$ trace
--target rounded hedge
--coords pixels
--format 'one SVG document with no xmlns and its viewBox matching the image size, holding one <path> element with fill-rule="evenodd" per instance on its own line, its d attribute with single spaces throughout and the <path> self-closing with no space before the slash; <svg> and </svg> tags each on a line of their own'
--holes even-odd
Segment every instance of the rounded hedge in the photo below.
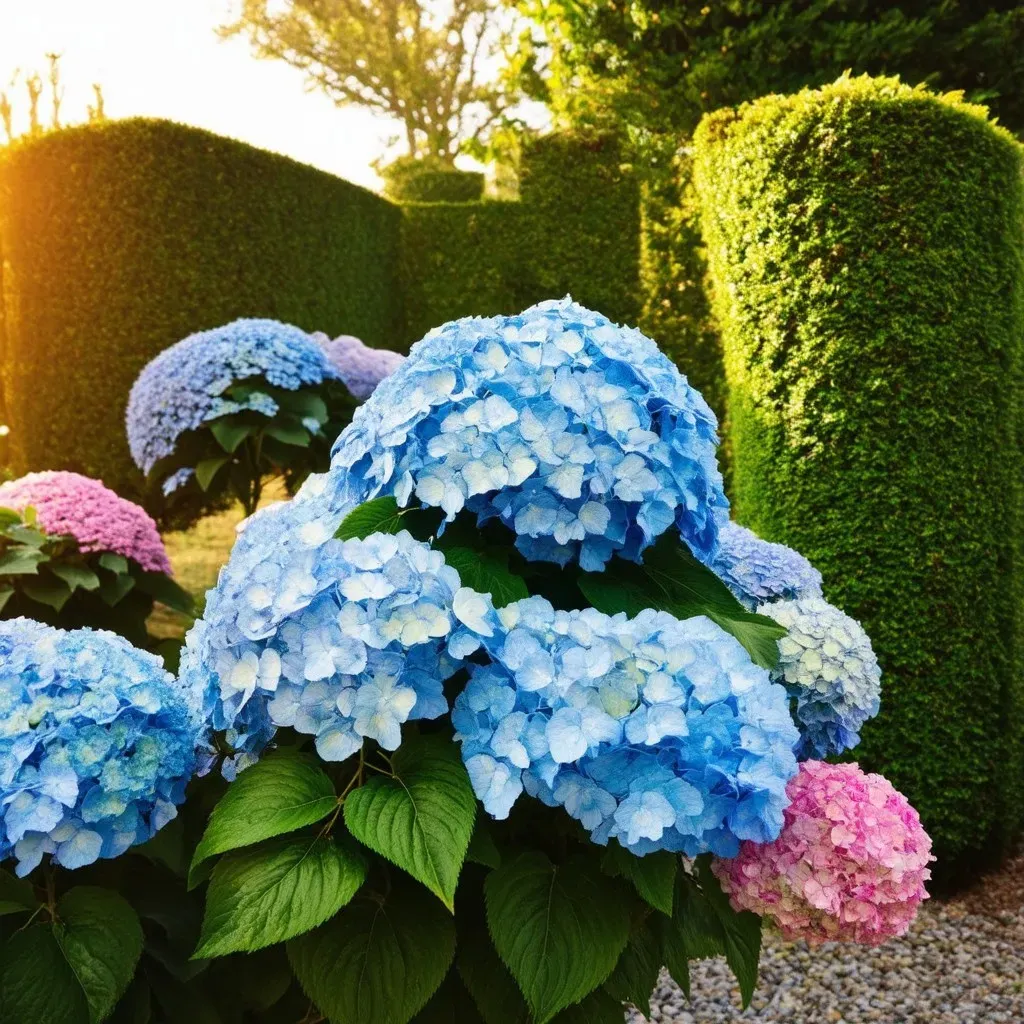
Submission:
<svg viewBox="0 0 1024 1024">
<path fill-rule="evenodd" d="M 795 546 L 822 571 L 827 598 L 865 623 L 881 660 L 885 714 L 866 728 L 858 759 L 885 775 L 914 802 L 937 844 L 939 879 L 948 882 L 1000 853 L 1019 829 L 1022 809 L 1022 595 L 1021 508 L 1024 483 L 1020 390 L 1024 317 L 1022 152 L 1017 140 L 957 95 L 939 96 L 887 79 L 843 78 L 824 89 L 768 98 L 707 117 L 697 132 L 695 169 L 728 378 L 736 514 L 763 537 Z"/>
</svg>

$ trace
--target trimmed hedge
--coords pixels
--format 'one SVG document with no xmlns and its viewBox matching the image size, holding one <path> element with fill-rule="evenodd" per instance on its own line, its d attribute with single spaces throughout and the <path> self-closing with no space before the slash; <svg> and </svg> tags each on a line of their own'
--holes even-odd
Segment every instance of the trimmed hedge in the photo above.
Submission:
<svg viewBox="0 0 1024 1024">
<path fill-rule="evenodd" d="M 397 203 L 420 202 L 468 202 L 480 200 L 484 189 L 484 176 L 482 172 L 471 172 L 452 169 L 444 170 L 425 169 L 417 173 L 406 173 L 388 180 L 386 191 L 387 197 Z"/>
<path fill-rule="evenodd" d="M 134 494 L 142 481 L 127 455 L 123 420 L 128 391 L 140 368 L 158 352 L 196 329 L 213 327 L 243 315 L 272 317 L 329 333 L 353 333 L 373 344 L 399 348 L 404 335 L 398 276 L 399 209 L 364 189 L 301 164 L 204 131 L 163 121 L 129 120 L 64 130 L 12 148 L 0 163 L 0 249 L 3 259 L 3 377 L 10 434 L 9 456 L 14 474 L 47 468 L 70 469 L 101 478 L 120 493 Z"/>
<path fill-rule="evenodd" d="M 521 201 L 409 205 L 403 208 L 403 285 L 409 337 L 416 339 L 432 327 L 459 316 L 514 313 L 540 300 L 571 293 L 575 299 L 623 322 L 637 323 L 642 303 L 640 279 L 640 213 L 638 185 L 622 166 L 621 148 L 613 138 L 552 135 L 526 146 L 521 161 Z"/>
<path fill-rule="evenodd" d="M 791 543 L 822 569 L 829 598 L 866 624 L 883 666 L 883 712 L 866 730 L 857 758 L 885 775 L 916 804 L 937 845 L 939 883 L 949 883 L 1001 854 L 1022 823 L 1024 664 L 1021 653 L 1024 570 L 1021 547 L 1022 486 L 1021 375 L 1024 340 L 1024 207 L 1021 148 L 1011 135 L 987 120 L 984 109 L 901 85 L 896 79 L 844 78 L 824 89 L 765 99 L 707 117 L 696 134 L 696 177 L 724 346 L 733 446 L 734 493 L 738 517 L 768 539 Z"/>
</svg>

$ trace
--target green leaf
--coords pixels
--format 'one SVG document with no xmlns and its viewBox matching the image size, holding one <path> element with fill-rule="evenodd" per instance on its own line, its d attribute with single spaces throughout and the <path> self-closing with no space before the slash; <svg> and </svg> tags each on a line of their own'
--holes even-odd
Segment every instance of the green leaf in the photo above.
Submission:
<svg viewBox="0 0 1024 1024">
<path fill-rule="evenodd" d="M 135 579 L 126 573 L 122 573 L 102 580 L 98 593 L 102 600 L 110 607 L 116 607 L 135 587 Z"/>
<path fill-rule="evenodd" d="M 667 916 L 672 917 L 675 884 L 679 857 L 668 851 L 660 851 L 637 857 L 617 843 L 611 843 L 602 859 L 602 870 L 614 877 L 622 877 L 628 880 L 647 903 Z"/>
<path fill-rule="evenodd" d="M 15 588 L 13 586 L 0 586 L 0 614 L 8 602 L 15 592 Z"/>
<path fill-rule="evenodd" d="M 622 1024 L 624 1014 L 621 1002 L 601 989 L 596 989 L 581 1002 L 565 1009 L 553 1019 L 553 1024 Z"/>
<path fill-rule="evenodd" d="M 0 554 L 0 575 L 21 575 L 36 574 L 40 563 L 48 560 L 48 554 L 33 547 L 24 545 L 13 545 Z"/>
<path fill-rule="evenodd" d="M 234 952 L 256 950 L 294 937 L 319 926 L 350 901 L 365 879 L 367 867 L 364 857 L 353 847 L 345 848 L 328 837 L 297 837 L 273 840 L 263 845 L 230 853 L 215 866 L 207 892 L 206 907 L 196 958 L 210 958 Z"/>
<path fill-rule="evenodd" d="M 40 576 L 23 582 L 22 589 L 26 596 L 32 600 L 52 608 L 59 613 L 72 595 L 72 590 L 64 580 L 51 577 Z"/>
<path fill-rule="evenodd" d="M 459 922 L 459 941 L 457 953 L 457 969 L 466 987 L 487 1024 L 527 1024 L 530 1018 L 529 1010 L 515 981 L 495 949 L 482 917 L 478 924 Z"/>
<path fill-rule="evenodd" d="M 454 967 L 449 972 L 443 983 L 426 1005 L 413 1019 L 412 1024 L 485 1024 L 483 1019 Z"/>
<path fill-rule="evenodd" d="M 18 878 L 4 870 L 0 869 L 0 916 L 9 914 L 35 910 L 39 905 L 32 886 L 27 880 Z"/>
<path fill-rule="evenodd" d="M 538 1024 L 545 1024 L 560 1010 L 582 999 L 610 976 L 629 938 L 629 918 L 625 900 L 616 884 L 596 870 L 586 857 L 555 866 L 542 852 L 524 852 L 507 861 L 488 875 L 485 884 L 488 926 L 498 952 L 520 986 Z"/>
<path fill-rule="evenodd" d="M 204 834 L 195 851 L 190 870 L 190 888 L 199 866 L 210 857 L 287 833 L 312 824 L 326 817 L 338 804 L 333 784 L 312 758 L 292 753 L 277 753 L 267 756 L 238 775 L 212 812 Z"/>
<path fill-rule="evenodd" d="M 139 570 L 133 574 L 139 590 L 174 611 L 189 615 L 194 612 L 195 604 L 192 595 L 163 572 Z"/>
<path fill-rule="evenodd" d="M 311 438 L 309 433 L 305 428 L 284 423 L 272 423 L 264 428 L 264 433 L 285 445 L 300 447 L 307 447 L 310 443 Z"/>
<path fill-rule="evenodd" d="M 129 567 L 128 561 L 125 556 L 112 552 L 104 552 L 99 556 L 98 563 L 101 567 L 106 569 L 116 574 L 127 574 Z"/>
<path fill-rule="evenodd" d="M 322 424 L 328 420 L 328 411 L 326 403 L 317 393 L 308 391 L 287 391 L 282 389 L 276 392 L 273 397 L 281 409 L 300 418 L 312 417 Z"/>
<path fill-rule="evenodd" d="M 217 474 L 230 460 L 227 456 L 203 459 L 195 466 L 195 476 L 200 487 L 204 492 L 208 490 Z"/>
<path fill-rule="evenodd" d="M 523 579 L 510 571 L 507 566 L 507 553 L 503 554 L 491 550 L 477 551 L 465 547 L 458 546 L 443 549 L 447 563 L 458 571 L 462 584 L 480 593 L 491 594 L 495 607 L 501 607 L 529 596 L 529 592 Z"/>
<path fill-rule="evenodd" d="M 87 566 L 67 563 L 54 562 L 49 565 L 50 571 L 66 583 L 72 591 L 79 588 L 89 591 L 97 590 L 100 585 L 100 578 Z"/>
<path fill-rule="evenodd" d="M 339 540 L 362 539 L 375 533 L 396 534 L 404 528 L 402 524 L 403 510 L 399 509 L 396 501 L 393 497 L 387 496 L 370 500 L 361 504 L 346 515 L 335 534 Z"/>
<path fill-rule="evenodd" d="M 628 1002 L 635 1006 L 647 1017 L 651 1016 L 649 1001 L 651 993 L 656 986 L 661 966 L 661 940 L 659 918 L 653 918 L 635 928 L 627 945 L 613 971 L 604 984 L 604 989 L 621 1003 Z"/>
<path fill-rule="evenodd" d="M 123 898 L 109 890 L 91 887 L 71 888 L 57 905 L 57 924 L 36 924 L 14 934 L 3 947 L 0 957 L 0 1018 L 7 1024 L 97 1024 L 109 1015 L 132 979 L 142 948 L 142 930 L 135 912 Z"/>
<path fill-rule="evenodd" d="M 710 856 L 704 855 L 696 860 L 697 875 L 706 898 L 717 917 L 721 928 L 727 963 L 735 976 L 739 985 L 743 1010 L 748 1007 L 757 984 L 761 943 L 762 918 L 749 911 L 736 912 L 732 907 L 710 867 Z"/>
<path fill-rule="evenodd" d="M 406 1024 L 425 1005 L 443 981 L 452 962 L 456 943 L 454 921 L 425 889 L 395 876 L 386 898 L 373 893 L 358 897 L 327 925 L 288 943 L 289 960 L 303 989 L 324 1015 L 333 1020 L 363 1024 Z"/>
<path fill-rule="evenodd" d="M 55 539 L 53 535 L 46 534 L 37 525 L 25 523 L 8 527 L 6 534 L 12 541 L 37 549 L 41 548 L 49 541 Z"/>
<path fill-rule="evenodd" d="M 675 906 L 671 921 L 662 921 L 662 958 L 671 975 L 689 999 L 690 993 L 689 960 L 706 958 L 724 955 L 725 949 L 721 928 L 713 909 L 692 878 L 684 872 L 679 872 L 677 879 Z"/>
<path fill-rule="evenodd" d="M 501 854 L 482 816 L 478 816 L 466 856 L 466 860 L 491 868 L 500 867 L 501 859 Z"/>
<path fill-rule="evenodd" d="M 256 428 L 253 424 L 237 420 L 232 417 L 227 417 L 215 421 L 210 424 L 210 430 L 216 440 L 223 450 L 230 454 L 234 453 L 238 447 L 246 438 L 255 432 Z"/>
<path fill-rule="evenodd" d="M 603 573 L 581 573 L 578 583 L 580 590 L 595 608 L 607 614 L 615 614 L 622 611 L 633 617 L 648 607 L 666 611 L 681 619 L 705 614 L 740 642 L 759 666 L 772 669 L 778 661 L 777 640 L 785 635 L 785 629 L 771 619 L 747 611 L 736 599 L 722 580 L 694 557 L 679 538 L 666 533 L 644 553 L 644 563 L 640 565 L 614 558 Z"/>
<path fill-rule="evenodd" d="M 0 531 L 6 530 L 9 527 L 22 522 L 22 516 L 20 512 L 6 507 L 0 507 Z"/>
<path fill-rule="evenodd" d="M 417 737 L 407 738 L 392 759 L 393 777 L 376 775 L 346 797 L 344 808 L 345 823 L 355 838 L 402 868 L 436 894 L 449 910 L 453 910 L 455 890 L 473 830 L 476 802 L 469 778 L 453 743 L 443 737 Z"/>
</svg>

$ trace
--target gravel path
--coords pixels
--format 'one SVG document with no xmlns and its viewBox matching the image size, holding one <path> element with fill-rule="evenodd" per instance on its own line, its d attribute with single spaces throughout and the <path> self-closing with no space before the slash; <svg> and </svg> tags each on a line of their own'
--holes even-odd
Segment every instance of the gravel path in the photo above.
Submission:
<svg viewBox="0 0 1024 1024">
<path fill-rule="evenodd" d="M 1024 1020 L 1024 859 L 1019 859 L 977 891 L 957 901 L 926 903 L 909 935 L 875 949 L 828 944 L 811 952 L 804 943 L 787 944 L 775 935 L 767 936 L 761 959 L 760 983 L 748 1011 L 740 1012 L 738 991 L 723 960 L 691 964 L 693 1001 L 690 1005 L 666 974 L 652 1000 L 652 1024 L 745 1024 L 753 1020 L 801 1024 L 1018 1024 Z M 628 1024 L 642 1024 L 644 1018 L 638 1012 L 627 1017 Z"/>
</svg>

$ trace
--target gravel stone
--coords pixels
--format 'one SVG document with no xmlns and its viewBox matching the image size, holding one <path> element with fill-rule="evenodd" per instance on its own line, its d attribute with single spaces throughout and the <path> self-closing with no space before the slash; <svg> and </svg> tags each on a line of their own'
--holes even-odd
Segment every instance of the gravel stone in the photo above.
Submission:
<svg viewBox="0 0 1024 1024">
<path fill-rule="evenodd" d="M 1007 884 L 1024 878 L 1024 860 L 1017 860 L 987 885 L 955 902 L 926 902 L 908 935 L 875 948 L 829 943 L 811 951 L 804 942 L 786 943 L 776 934 L 766 934 L 761 959 L 760 982 L 750 1007 L 741 1013 L 737 987 L 723 959 L 691 963 L 691 1004 L 665 972 L 651 1001 L 651 1024 L 745 1024 L 754 1020 L 794 1024 L 1015 1024 L 1024 1021 L 1024 907 L 1020 898 L 1021 887 Z M 645 1018 L 636 1011 L 627 1014 L 627 1024 L 643 1024 Z M 1000 891 L 1000 899 L 985 899 L 985 888 Z M 1014 911 L 1005 905 L 1008 897 L 1017 905 Z"/>
</svg>

